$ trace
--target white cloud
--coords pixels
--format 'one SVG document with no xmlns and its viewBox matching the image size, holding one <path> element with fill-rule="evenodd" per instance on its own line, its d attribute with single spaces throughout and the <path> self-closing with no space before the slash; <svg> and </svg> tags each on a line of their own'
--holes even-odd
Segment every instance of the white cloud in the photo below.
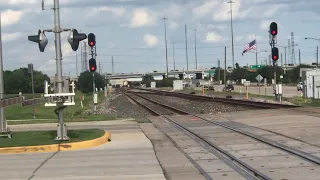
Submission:
<svg viewBox="0 0 320 180">
<path fill-rule="evenodd" d="M 22 17 L 22 15 L 25 13 L 22 11 L 18 11 L 8 10 L 1 13 L 1 25 L 5 27 L 6 26 L 7 26 L 18 23 Z"/>
<path fill-rule="evenodd" d="M 39 2 L 41 1 L 33 0 L 9 0 L 8 4 L 14 5 L 29 4 L 34 4 L 38 2 Z"/>
<path fill-rule="evenodd" d="M 240 41 L 244 39 L 244 37 L 242 36 L 235 36 L 235 41 Z"/>
<path fill-rule="evenodd" d="M 248 40 L 251 41 L 255 39 L 258 41 L 264 40 L 263 39 L 263 37 L 258 35 L 252 34 L 248 34 L 247 37 Z"/>
<path fill-rule="evenodd" d="M 262 20 L 260 23 L 260 27 L 259 25 L 260 30 L 267 31 L 269 30 L 270 23 L 273 21 L 267 20 Z"/>
<path fill-rule="evenodd" d="M 173 19 L 181 17 L 186 13 L 184 9 L 185 9 L 185 7 L 175 4 L 170 4 L 169 6 L 164 9 L 164 10 L 159 13 L 158 12 L 158 16 L 163 17 L 167 17 L 171 19 Z"/>
<path fill-rule="evenodd" d="M 173 21 L 169 21 L 169 26 L 168 24 L 169 29 L 170 29 L 174 30 L 179 28 L 179 24 Z"/>
<path fill-rule="evenodd" d="M 105 6 L 97 8 L 92 8 L 92 11 L 86 15 L 88 16 L 92 16 L 96 15 L 101 12 L 109 12 L 113 14 L 115 16 L 120 17 L 124 16 L 125 12 L 126 14 L 126 9 L 122 7 L 114 7 Z M 95 13 L 90 13 L 93 12 Z"/>
<path fill-rule="evenodd" d="M 152 47 L 158 44 L 158 38 L 155 36 L 150 34 L 146 34 L 143 38 L 143 39 L 147 45 L 147 46 Z"/>
<path fill-rule="evenodd" d="M 215 7 L 220 3 L 216 1 L 208 1 L 206 2 L 200 6 L 199 6 L 195 8 L 193 8 L 192 13 L 195 17 L 199 18 L 204 16 L 210 13 L 214 7 Z"/>
<path fill-rule="evenodd" d="M 205 41 L 206 42 L 217 42 L 225 40 L 226 39 L 222 36 L 221 36 L 214 32 L 209 32 L 206 34 Z"/>
<path fill-rule="evenodd" d="M 230 4 L 228 3 L 222 3 L 217 9 L 217 10 L 215 14 L 213 14 L 213 19 L 217 21 L 225 21 L 230 20 L 231 16 L 230 11 Z M 232 4 L 232 11 L 233 19 L 243 19 L 249 16 L 251 16 L 253 15 L 249 13 L 255 8 L 253 6 L 249 7 L 248 8 L 241 11 L 240 10 L 241 1 Z"/>
<path fill-rule="evenodd" d="M 12 41 L 17 39 L 21 37 L 22 33 L 18 32 L 14 32 L 16 33 L 3 33 L 2 35 L 2 39 L 4 42 L 8 41 Z"/>
<path fill-rule="evenodd" d="M 155 18 L 145 9 L 140 8 L 138 9 L 134 9 L 133 11 L 133 15 L 130 23 L 131 27 L 140 27 L 147 26 L 155 24 Z"/>
</svg>

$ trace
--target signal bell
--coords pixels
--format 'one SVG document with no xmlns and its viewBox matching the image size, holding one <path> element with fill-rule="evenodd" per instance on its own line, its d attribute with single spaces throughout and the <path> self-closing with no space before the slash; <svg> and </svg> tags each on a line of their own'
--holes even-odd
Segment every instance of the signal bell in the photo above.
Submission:
<svg viewBox="0 0 320 180">
<path fill-rule="evenodd" d="M 275 62 L 276 61 L 279 59 L 279 52 L 277 47 L 273 47 L 272 50 L 272 58 Z"/>
<path fill-rule="evenodd" d="M 270 25 L 270 33 L 272 36 L 276 36 L 278 33 L 277 27 L 277 23 L 276 22 L 272 22 Z"/>
<path fill-rule="evenodd" d="M 95 72 L 97 68 L 96 65 L 96 60 L 93 58 L 92 57 L 89 61 L 89 71 L 91 72 Z"/>
<path fill-rule="evenodd" d="M 28 40 L 33 42 L 38 43 L 39 48 L 40 52 L 44 52 L 45 48 L 48 43 L 48 41 L 47 37 L 46 37 L 44 32 L 42 30 L 38 30 L 38 35 L 34 35 L 28 36 Z"/>
<path fill-rule="evenodd" d="M 73 51 L 77 51 L 77 50 L 79 46 L 79 42 L 87 38 L 87 35 L 83 33 L 77 33 L 79 32 L 75 29 L 72 29 L 68 38 L 68 41 L 71 46 L 71 49 L 72 47 Z"/>
</svg>

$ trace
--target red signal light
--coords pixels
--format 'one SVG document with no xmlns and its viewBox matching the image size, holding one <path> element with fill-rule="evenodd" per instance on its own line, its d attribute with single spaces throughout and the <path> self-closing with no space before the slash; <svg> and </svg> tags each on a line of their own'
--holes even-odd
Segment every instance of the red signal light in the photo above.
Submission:
<svg viewBox="0 0 320 180">
<path fill-rule="evenodd" d="M 91 70 L 94 71 L 95 69 L 94 65 L 93 67 L 92 65 Z"/>
<path fill-rule="evenodd" d="M 275 35 L 276 33 L 276 31 L 272 31 L 272 35 Z"/>
<path fill-rule="evenodd" d="M 93 47 L 94 43 L 92 40 L 89 44 L 90 44 L 91 47 L 92 45 Z"/>
<path fill-rule="evenodd" d="M 273 59 L 276 60 L 277 60 L 277 56 L 273 56 Z"/>
</svg>

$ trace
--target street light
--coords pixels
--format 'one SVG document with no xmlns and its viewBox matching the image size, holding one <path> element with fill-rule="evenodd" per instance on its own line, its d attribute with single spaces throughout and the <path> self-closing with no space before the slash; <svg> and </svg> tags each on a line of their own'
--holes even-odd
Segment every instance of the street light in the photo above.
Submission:
<svg viewBox="0 0 320 180">
<path fill-rule="evenodd" d="M 169 72 L 168 67 L 168 59 L 167 48 L 167 44 L 166 29 L 166 19 L 168 18 L 165 17 L 163 18 L 164 22 L 165 36 L 165 40 L 166 52 L 165 50 L 166 56 L 166 70 L 167 74 L 166 77 L 168 77 L 168 70 Z"/>
<path fill-rule="evenodd" d="M 318 45 L 317 48 L 317 59 L 316 66 L 318 69 L 319 56 L 318 49 Z M 316 40 L 320 42 L 320 38 L 314 38 L 307 37 L 304 39 L 308 40 L 306 39 L 315 40 Z"/>
<path fill-rule="evenodd" d="M 232 45 L 232 56 L 233 68 L 234 70 L 234 64 L 235 66 L 234 59 L 234 47 L 233 32 L 233 24 L 232 9 L 232 3 L 235 3 L 231 0 L 228 2 L 226 3 L 230 3 L 230 7 L 231 17 L 231 31 Z"/>
</svg>

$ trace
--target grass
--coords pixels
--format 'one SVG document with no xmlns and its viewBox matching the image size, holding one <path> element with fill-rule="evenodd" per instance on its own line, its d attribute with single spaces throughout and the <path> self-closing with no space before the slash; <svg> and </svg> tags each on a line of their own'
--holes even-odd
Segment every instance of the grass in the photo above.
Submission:
<svg viewBox="0 0 320 180">
<path fill-rule="evenodd" d="M 27 132 L 14 132 L 12 137 L 11 139 L 6 137 L 0 137 L 0 148 L 7 147 L 29 146 L 56 144 L 58 144 L 62 142 L 53 140 L 56 136 L 57 131 L 29 131 Z M 103 136 L 105 132 L 103 130 L 97 129 L 89 129 L 87 130 L 68 130 L 68 136 L 70 137 L 70 141 L 68 141 L 65 143 L 84 141 L 94 139 Z"/>
<path fill-rule="evenodd" d="M 47 122 L 45 123 L 53 122 L 57 122 L 57 116 L 54 112 L 55 107 L 47 107 L 41 104 L 23 107 L 19 104 L 20 105 L 13 105 L 5 108 L 5 116 L 8 121 L 8 124 L 23 124 L 36 123 L 40 123 Z M 64 110 L 64 116 L 67 122 L 75 122 L 93 120 L 104 120 L 115 119 L 115 117 L 104 115 L 95 115 L 85 116 L 81 115 L 83 111 L 89 109 L 92 104 L 92 97 L 93 99 L 92 93 L 85 94 L 81 93 L 76 93 L 75 99 L 76 105 L 72 106 L 68 106 Z M 103 93 L 99 93 L 98 98 L 98 102 L 102 102 L 105 98 Z M 80 100 L 80 96 L 84 96 L 83 104 L 83 108 L 81 107 Z M 32 95 L 26 93 L 24 96 L 32 98 Z M 34 109 L 36 118 L 34 120 L 33 118 Z M 25 121 L 9 121 L 11 120 L 27 120 Z M 40 94 L 37 94 L 36 97 L 40 97 Z"/>
</svg>

